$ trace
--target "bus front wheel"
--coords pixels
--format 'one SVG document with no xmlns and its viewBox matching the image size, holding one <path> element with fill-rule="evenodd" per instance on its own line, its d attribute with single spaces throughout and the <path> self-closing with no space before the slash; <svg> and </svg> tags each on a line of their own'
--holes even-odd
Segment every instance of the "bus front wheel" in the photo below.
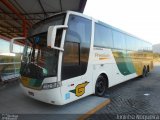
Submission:
<svg viewBox="0 0 160 120">
<path fill-rule="evenodd" d="M 104 77 L 100 75 L 97 80 L 96 82 L 95 89 L 95 95 L 101 97 L 105 95 L 106 89 L 107 87 L 106 78 L 104 78 Z"/>
</svg>

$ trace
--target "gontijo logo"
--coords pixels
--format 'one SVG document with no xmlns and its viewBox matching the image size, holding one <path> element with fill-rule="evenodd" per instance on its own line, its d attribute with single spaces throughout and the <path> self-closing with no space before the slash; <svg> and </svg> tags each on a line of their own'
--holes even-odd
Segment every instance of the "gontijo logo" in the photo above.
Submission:
<svg viewBox="0 0 160 120">
<path fill-rule="evenodd" d="M 85 92 L 85 88 L 89 82 L 85 81 L 84 83 L 80 84 L 78 84 L 74 90 L 70 90 L 69 92 L 75 93 L 75 94 L 77 97 L 82 96 Z"/>
<path fill-rule="evenodd" d="M 95 57 L 98 58 L 100 59 L 98 60 L 104 60 L 109 59 L 110 56 L 109 55 L 104 53 L 102 54 L 95 53 Z"/>
</svg>

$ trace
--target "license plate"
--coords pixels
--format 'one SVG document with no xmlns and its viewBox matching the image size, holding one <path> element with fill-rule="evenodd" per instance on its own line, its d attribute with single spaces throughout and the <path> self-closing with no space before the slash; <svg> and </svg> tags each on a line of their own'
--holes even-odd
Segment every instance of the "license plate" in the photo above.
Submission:
<svg viewBox="0 0 160 120">
<path fill-rule="evenodd" d="M 34 93 L 29 91 L 28 90 L 28 94 L 32 96 L 34 96 Z"/>
</svg>

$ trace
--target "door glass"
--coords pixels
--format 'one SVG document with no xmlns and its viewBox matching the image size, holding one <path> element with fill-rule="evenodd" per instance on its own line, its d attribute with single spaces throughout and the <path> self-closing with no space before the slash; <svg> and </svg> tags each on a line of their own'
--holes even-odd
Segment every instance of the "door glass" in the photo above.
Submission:
<svg viewBox="0 0 160 120">
<path fill-rule="evenodd" d="M 69 78 L 76 77 L 82 75 L 86 72 L 88 63 L 89 53 L 90 47 L 91 29 L 91 21 L 85 18 L 78 16 L 74 15 L 70 15 L 68 23 L 68 27 L 65 40 L 64 49 L 63 59 L 62 66 L 62 80 L 69 79 Z"/>
</svg>

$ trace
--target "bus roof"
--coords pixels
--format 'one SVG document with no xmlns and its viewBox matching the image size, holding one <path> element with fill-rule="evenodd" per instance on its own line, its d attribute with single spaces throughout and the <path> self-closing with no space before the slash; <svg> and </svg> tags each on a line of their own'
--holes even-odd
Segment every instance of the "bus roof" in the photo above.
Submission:
<svg viewBox="0 0 160 120">
<path fill-rule="evenodd" d="M 47 20 L 52 19 L 55 15 L 64 14 L 64 13 L 68 14 L 72 14 L 86 18 L 94 21 L 95 22 L 96 22 L 102 25 L 110 28 L 114 30 L 118 31 L 127 35 L 135 38 L 145 42 L 151 44 L 151 43 L 140 38 L 134 35 L 124 31 L 120 29 L 110 25 L 101 21 L 95 19 L 91 17 L 78 12 L 67 10 L 69 11 L 66 11 L 54 14 L 54 15 L 39 22 L 35 24 L 32 28 L 36 27 L 37 26 Z"/>
</svg>

